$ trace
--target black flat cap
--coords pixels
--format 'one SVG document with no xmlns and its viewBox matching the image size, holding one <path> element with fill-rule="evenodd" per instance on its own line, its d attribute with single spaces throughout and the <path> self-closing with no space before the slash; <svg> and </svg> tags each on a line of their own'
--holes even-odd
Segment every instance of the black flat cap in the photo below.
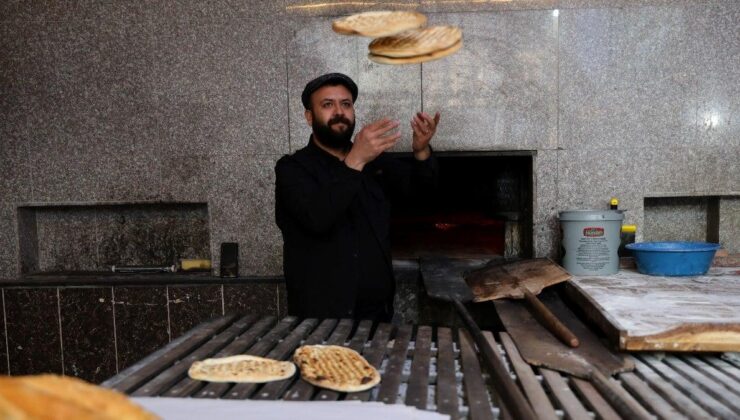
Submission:
<svg viewBox="0 0 740 420">
<path fill-rule="evenodd" d="M 324 86 L 329 85 L 331 86 L 342 85 L 348 89 L 351 93 L 353 101 L 354 102 L 358 95 L 358 88 L 354 81 L 349 77 L 340 73 L 328 73 L 314 79 L 307 83 L 303 91 L 301 98 L 305 109 L 310 109 L 310 100 L 311 96 L 315 91 Z"/>
</svg>

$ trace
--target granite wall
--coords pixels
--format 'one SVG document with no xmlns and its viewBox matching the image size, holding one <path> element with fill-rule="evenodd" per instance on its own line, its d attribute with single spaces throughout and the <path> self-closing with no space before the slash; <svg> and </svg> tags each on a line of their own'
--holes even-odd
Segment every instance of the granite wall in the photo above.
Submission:
<svg viewBox="0 0 740 420">
<path fill-rule="evenodd" d="M 273 220 L 273 165 L 280 156 L 303 146 L 309 137 L 298 95 L 307 80 L 325 71 L 342 71 L 355 78 L 361 88 L 357 109 L 361 123 L 387 115 L 406 122 L 417 109 L 443 112 L 435 144 L 438 151 L 535 150 L 535 252 L 547 256 L 557 251 L 557 211 L 569 208 L 605 207 L 610 196 L 620 197 L 628 221 L 645 228 L 645 197 L 719 197 L 721 237 L 732 252 L 738 252 L 737 198 L 740 194 L 740 2 L 724 0 L 589 0 L 433 1 L 328 2 L 315 0 L 103 1 L 64 1 L 0 1 L 0 278 L 13 278 L 19 271 L 18 207 L 24 205 L 178 202 L 208 203 L 210 253 L 217 263 L 220 242 L 239 242 L 242 274 L 269 275 L 281 273 L 281 238 Z M 373 64 L 365 58 L 367 39 L 340 36 L 331 32 L 330 23 L 336 15 L 389 7 L 426 12 L 431 22 L 461 25 L 466 46 L 454 56 L 422 65 L 390 66 Z M 410 130 L 406 128 L 400 150 L 409 150 Z M 644 231 L 662 231 L 654 225 Z M 679 221 L 657 218 L 674 225 Z"/>
</svg>

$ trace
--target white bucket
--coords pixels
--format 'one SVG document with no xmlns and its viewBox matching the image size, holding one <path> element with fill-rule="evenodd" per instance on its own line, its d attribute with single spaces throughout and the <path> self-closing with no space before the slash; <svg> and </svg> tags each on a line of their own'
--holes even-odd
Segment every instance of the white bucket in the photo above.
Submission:
<svg viewBox="0 0 740 420">
<path fill-rule="evenodd" d="M 573 275 L 608 275 L 617 273 L 619 269 L 618 249 L 620 244 L 620 233 L 622 221 L 624 217 L 623 212 L 616 210 L 571 210 L 560 212 L 559 217 L 563 236 L 562 242 L 565 253 L 563 257 L 563 267 Z"/>
</svg>

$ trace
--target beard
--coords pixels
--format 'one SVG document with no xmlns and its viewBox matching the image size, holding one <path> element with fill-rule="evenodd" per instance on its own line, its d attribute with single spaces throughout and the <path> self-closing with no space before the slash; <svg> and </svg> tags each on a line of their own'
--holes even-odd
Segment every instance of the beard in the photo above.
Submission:
<svg viewBox="0 0 740 420">
<path fill-rule="evenodd" d="M 323 145 L 329 148 L 337 150 L 347 150 L 352 147 L 352 143 L 351 139 L 355 128 L 355 122 L 348 119 L 343 116 L 336 116 L 332 118 L 325 124 L 314 116 L 312 126 L 314 137 Z M 343 123 L 346 127 L 340 131 L 335 130 L 332 126 L 339 123 Z"/>
</svg>

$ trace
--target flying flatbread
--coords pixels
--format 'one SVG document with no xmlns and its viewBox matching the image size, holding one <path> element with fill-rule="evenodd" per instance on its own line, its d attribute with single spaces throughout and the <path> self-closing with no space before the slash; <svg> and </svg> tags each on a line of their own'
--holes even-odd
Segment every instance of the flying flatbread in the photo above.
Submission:
<svg viewBox="0 0 740 420">
<path fill-rule="evenodd" d="M 262 383 L 286 379 L 292 377 L 296 370 L 294 363 L 281 361 L 248 355 L 238 355 L 221 358 L 206 359 L 194 362 L 187 372 L 191 379 L 213 382 L 231 382 Z"/>
<path fill-rule="evenodd" d="M 332 29 L 339 34 L 350 35 L 358 35 L 370 37 L 379 37 L 391 35 L 407 30 L 421 27 L 425 25 L 427 20 L 425 15 L 416 12 L 406 11 L 371 11 L 356 14 L 335 20 L 332 24 Z"/>
<path fill-rule="evenodd" d="M 395 35 L 375 39 L 369 45 L 369 58 L 374 61 L 386 64 L 399 64 L 418 63 L 430 61 L 445 57 L 459 50 L 462 46 L 462 32 L 458 27 L 444 25 L 406 31 Z"/>
<path fill-rule="evenodd" d="M 367 362 L 360 354 L 353 350 L 345 347 L 329 345 L 315 345 L 311 346 L 302 346 L 295 351 L 294 360 L 299 367 L 303 379 L 313 385 L 341 392 L 358 392 L 372 388 L 380 382 L 380 375 L 376 369 Z"/>
</svg>

